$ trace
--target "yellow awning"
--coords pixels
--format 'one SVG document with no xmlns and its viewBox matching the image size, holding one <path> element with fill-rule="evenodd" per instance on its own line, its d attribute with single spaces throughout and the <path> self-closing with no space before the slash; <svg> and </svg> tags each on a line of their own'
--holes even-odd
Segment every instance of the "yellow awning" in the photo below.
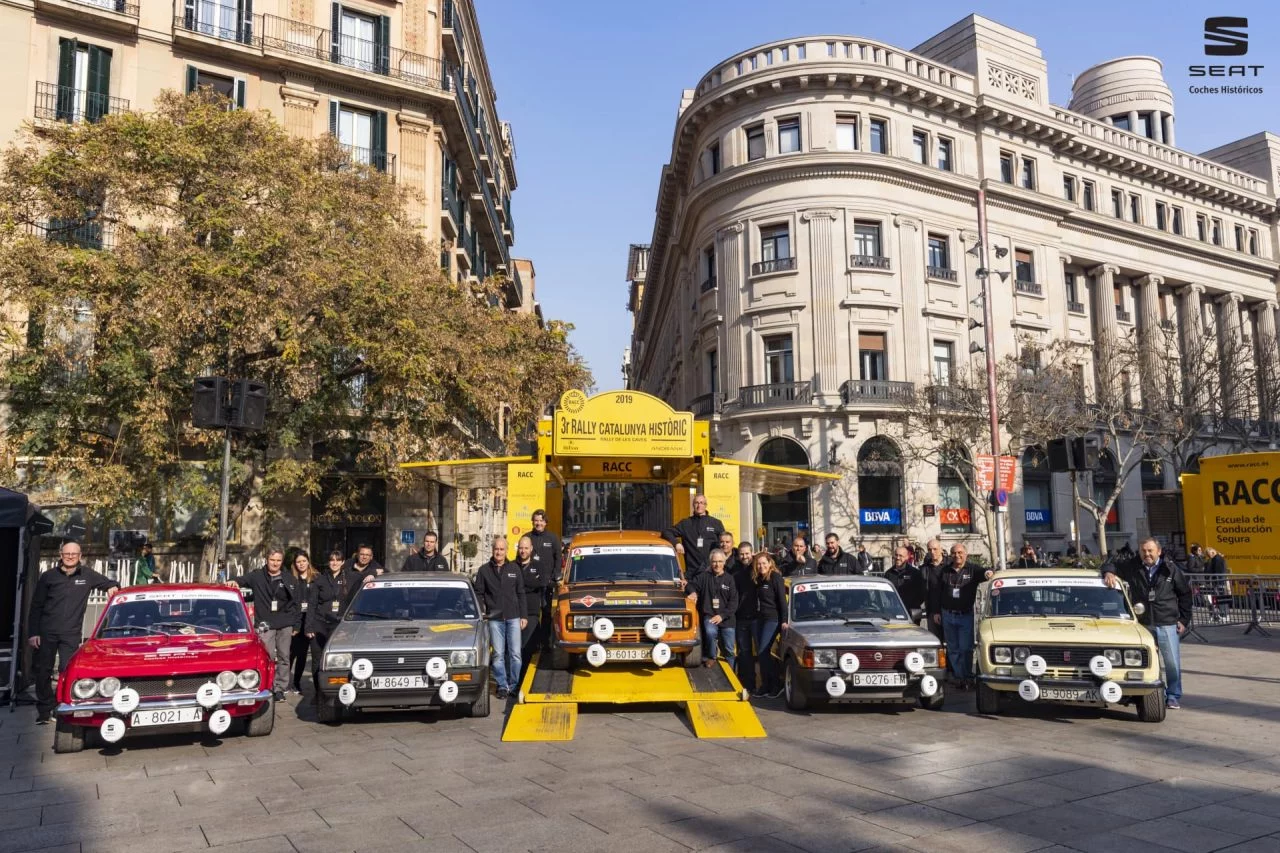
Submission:
<svg viewBox="0 0 1280 853">
<path fill-rule="evenodd" d="M 463 489 L 480 488 L 503 488 L 507 485 L 508 465 L 514 463 L 531 463 L 537 460 L 531 456 L 514 456 L 510 457 L 482 458 L 401 463 L 401 468 L 419 471 L 432 479 L 450 487 Z"/>
<path fill-rule="evenodd" d="M 771 465 L 718 457 L 714 461 L 718 464 L 730 464 L 739 468 L 739 487 L 741 492 L 765 495 L 780 495 L 795 490 L 841 480 L 841 475 L 833 473 L 782 466 Z"/>
</svg>

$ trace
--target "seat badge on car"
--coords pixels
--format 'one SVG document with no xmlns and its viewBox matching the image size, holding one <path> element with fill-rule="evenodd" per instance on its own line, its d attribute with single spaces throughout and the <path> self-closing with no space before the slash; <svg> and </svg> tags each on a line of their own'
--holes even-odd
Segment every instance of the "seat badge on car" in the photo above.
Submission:
<svg viewBox="0 0 1280 853">
<path fill-rule="evenodd" d="M 874 653 L 873 657 L 875 661 L 883 661 L 883 653 L 878 651 Z"/>
<path fill-rule="evenodd" d="M 1070 662 L 1072 659 L 1072 653 L 1068 650 L 1064 650 L 1062 655 L 1064 662 Z"/>
<path fill-rule="evenodd" d="M 405 661 L 404 657 L 398 657 L 397 659 L 397 663 L 399 664 L 403 664 L 406 662 Z"/>
<path fill-rule="evenodd" d="M 165 686 L 170 688 L 174 686 L 174 682 L 175 683 L 173 679 L 167 679 L 165 682 Z"/>
<path fill-rule="evenodd" d="M 588 595 L 577 600 L 577 602 L 588 608 L 592 607 L 598 600 L 592 596 Z"/>
</svg>

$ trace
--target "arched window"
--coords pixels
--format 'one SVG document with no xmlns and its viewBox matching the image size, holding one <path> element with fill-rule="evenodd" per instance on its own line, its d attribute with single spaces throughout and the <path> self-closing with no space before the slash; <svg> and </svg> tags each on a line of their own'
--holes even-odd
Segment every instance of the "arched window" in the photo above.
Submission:
<svg viewBox="0 0 1280 853">
<path fill-rule="evenodd" d="M 895 444 L 889 439 L 882 436 L 875 436 L 863 444 L 858 453 L 858 489 L 860 509 L 860 527 L 865 534 L 897 533 L 901 530 L 902 489 L 903 467 L 900 454 Z"/>
<path fill-rule="evenodd" d="M 1164 464 L 1162 460 L 1152 457 L 1143 457 L 1141 464 L 1141 480 L 1143 492 L 1154 491 L 1161 491 L 1165 489 Z"/>
<path fill-rule="evenodd" d="M 1040 447 L 1028 447 L 1022 455 L 1022 476 L 1024 499 L 1024 522 L 1026 532 L 1053 532 L 1052 503 L 1052 477 L 1045 452 Z"/>
<path fill-rule="evenodd" d="M 972 481 L 972 465 L 969 455 L 962 445 L 952 444 L 942 448 L 938 465 L 939 517 L 942 533 L 971 533 L 973 528 L 971 497 L 965 481 Z"/>
<path fill-rule="evenodd" d="M 766 528 L 766 543 L 775 543 L 782 539 L 788 547 L 795 536 L 802 535 L 809 541 L 809 488 L 803 488 L 780 495 L 759 495 L 760 514 L 760 525 Z M 761 464 L 806 468 L 810 467 L 809 457 L 804 448 L 794 440 L 783 437 L 774 437 L 765 442 L 757 452 L 756 461 Z M 740 539 L 753 538 L 741 533 Z"/>
<path fill-rule="evenodd" d="M 1098 468 L 1093 472 L 1094 501 L 1099 507 L 1104 506 L 1115 488 L 1118 481 L 1117 469 L 1115 459 L 1109 450 L 1104 449 L 1099 452 Z M 1111 532 L 1118 532 L 1120 528 L 1119 506 L 1120 502 L 1118 498 L 1106 518 L 1106 531 Z"/>
</svg>

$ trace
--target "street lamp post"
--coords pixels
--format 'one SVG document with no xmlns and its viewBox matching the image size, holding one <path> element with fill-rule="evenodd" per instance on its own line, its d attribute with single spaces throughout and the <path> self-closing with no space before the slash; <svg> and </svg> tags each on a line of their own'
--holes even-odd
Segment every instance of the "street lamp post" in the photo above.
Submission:
<svg viewBox="0 0 1280 853">
<path fill-rule="evenodd" d="M 991 271 L 988 262 L 989 244 L 984 189 L 979 189 L 977 209 L 979 237 L 979 278 L 982 290 L 984 341 L 984 347 L 993 467 L 997 482 L 992 485 L 998 487 L 998 479 L 1000 452 L 1000 431 L 997 404 L 997 388 Z M 1006 555 L 1005 534 L 1003 520 L 1006 510 L 1004 505 L 997 502 L 995 509 L 995 535 L 997 552 L 994 556 L 995 569 L 1000 570 L 1005 569 Z"/>
</svg>

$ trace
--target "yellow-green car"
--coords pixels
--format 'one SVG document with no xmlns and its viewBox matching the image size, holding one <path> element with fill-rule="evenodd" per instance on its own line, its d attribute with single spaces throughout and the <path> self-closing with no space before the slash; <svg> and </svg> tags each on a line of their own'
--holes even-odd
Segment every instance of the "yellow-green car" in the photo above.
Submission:
<svg viewBox="0 0 1280 853">
<path fill-rule="evenodd" d="M 975 604 L 976 632 L 977 705 L 980 714 L 998 714 L 1007 702 L 1049 702 L 1102 707 L 1133 705 L 1141 721 L 1158 723 L 1166 717 L 1166 698 L 1157 646 L 1153 636 L 1137 621 L 1144 605 L 1131 606 L 1124 591 L 1106 586 L 1096 571 L 1076 569 L 1031 569 L 1002 571 L 980 586 Z"/>
</svg>

